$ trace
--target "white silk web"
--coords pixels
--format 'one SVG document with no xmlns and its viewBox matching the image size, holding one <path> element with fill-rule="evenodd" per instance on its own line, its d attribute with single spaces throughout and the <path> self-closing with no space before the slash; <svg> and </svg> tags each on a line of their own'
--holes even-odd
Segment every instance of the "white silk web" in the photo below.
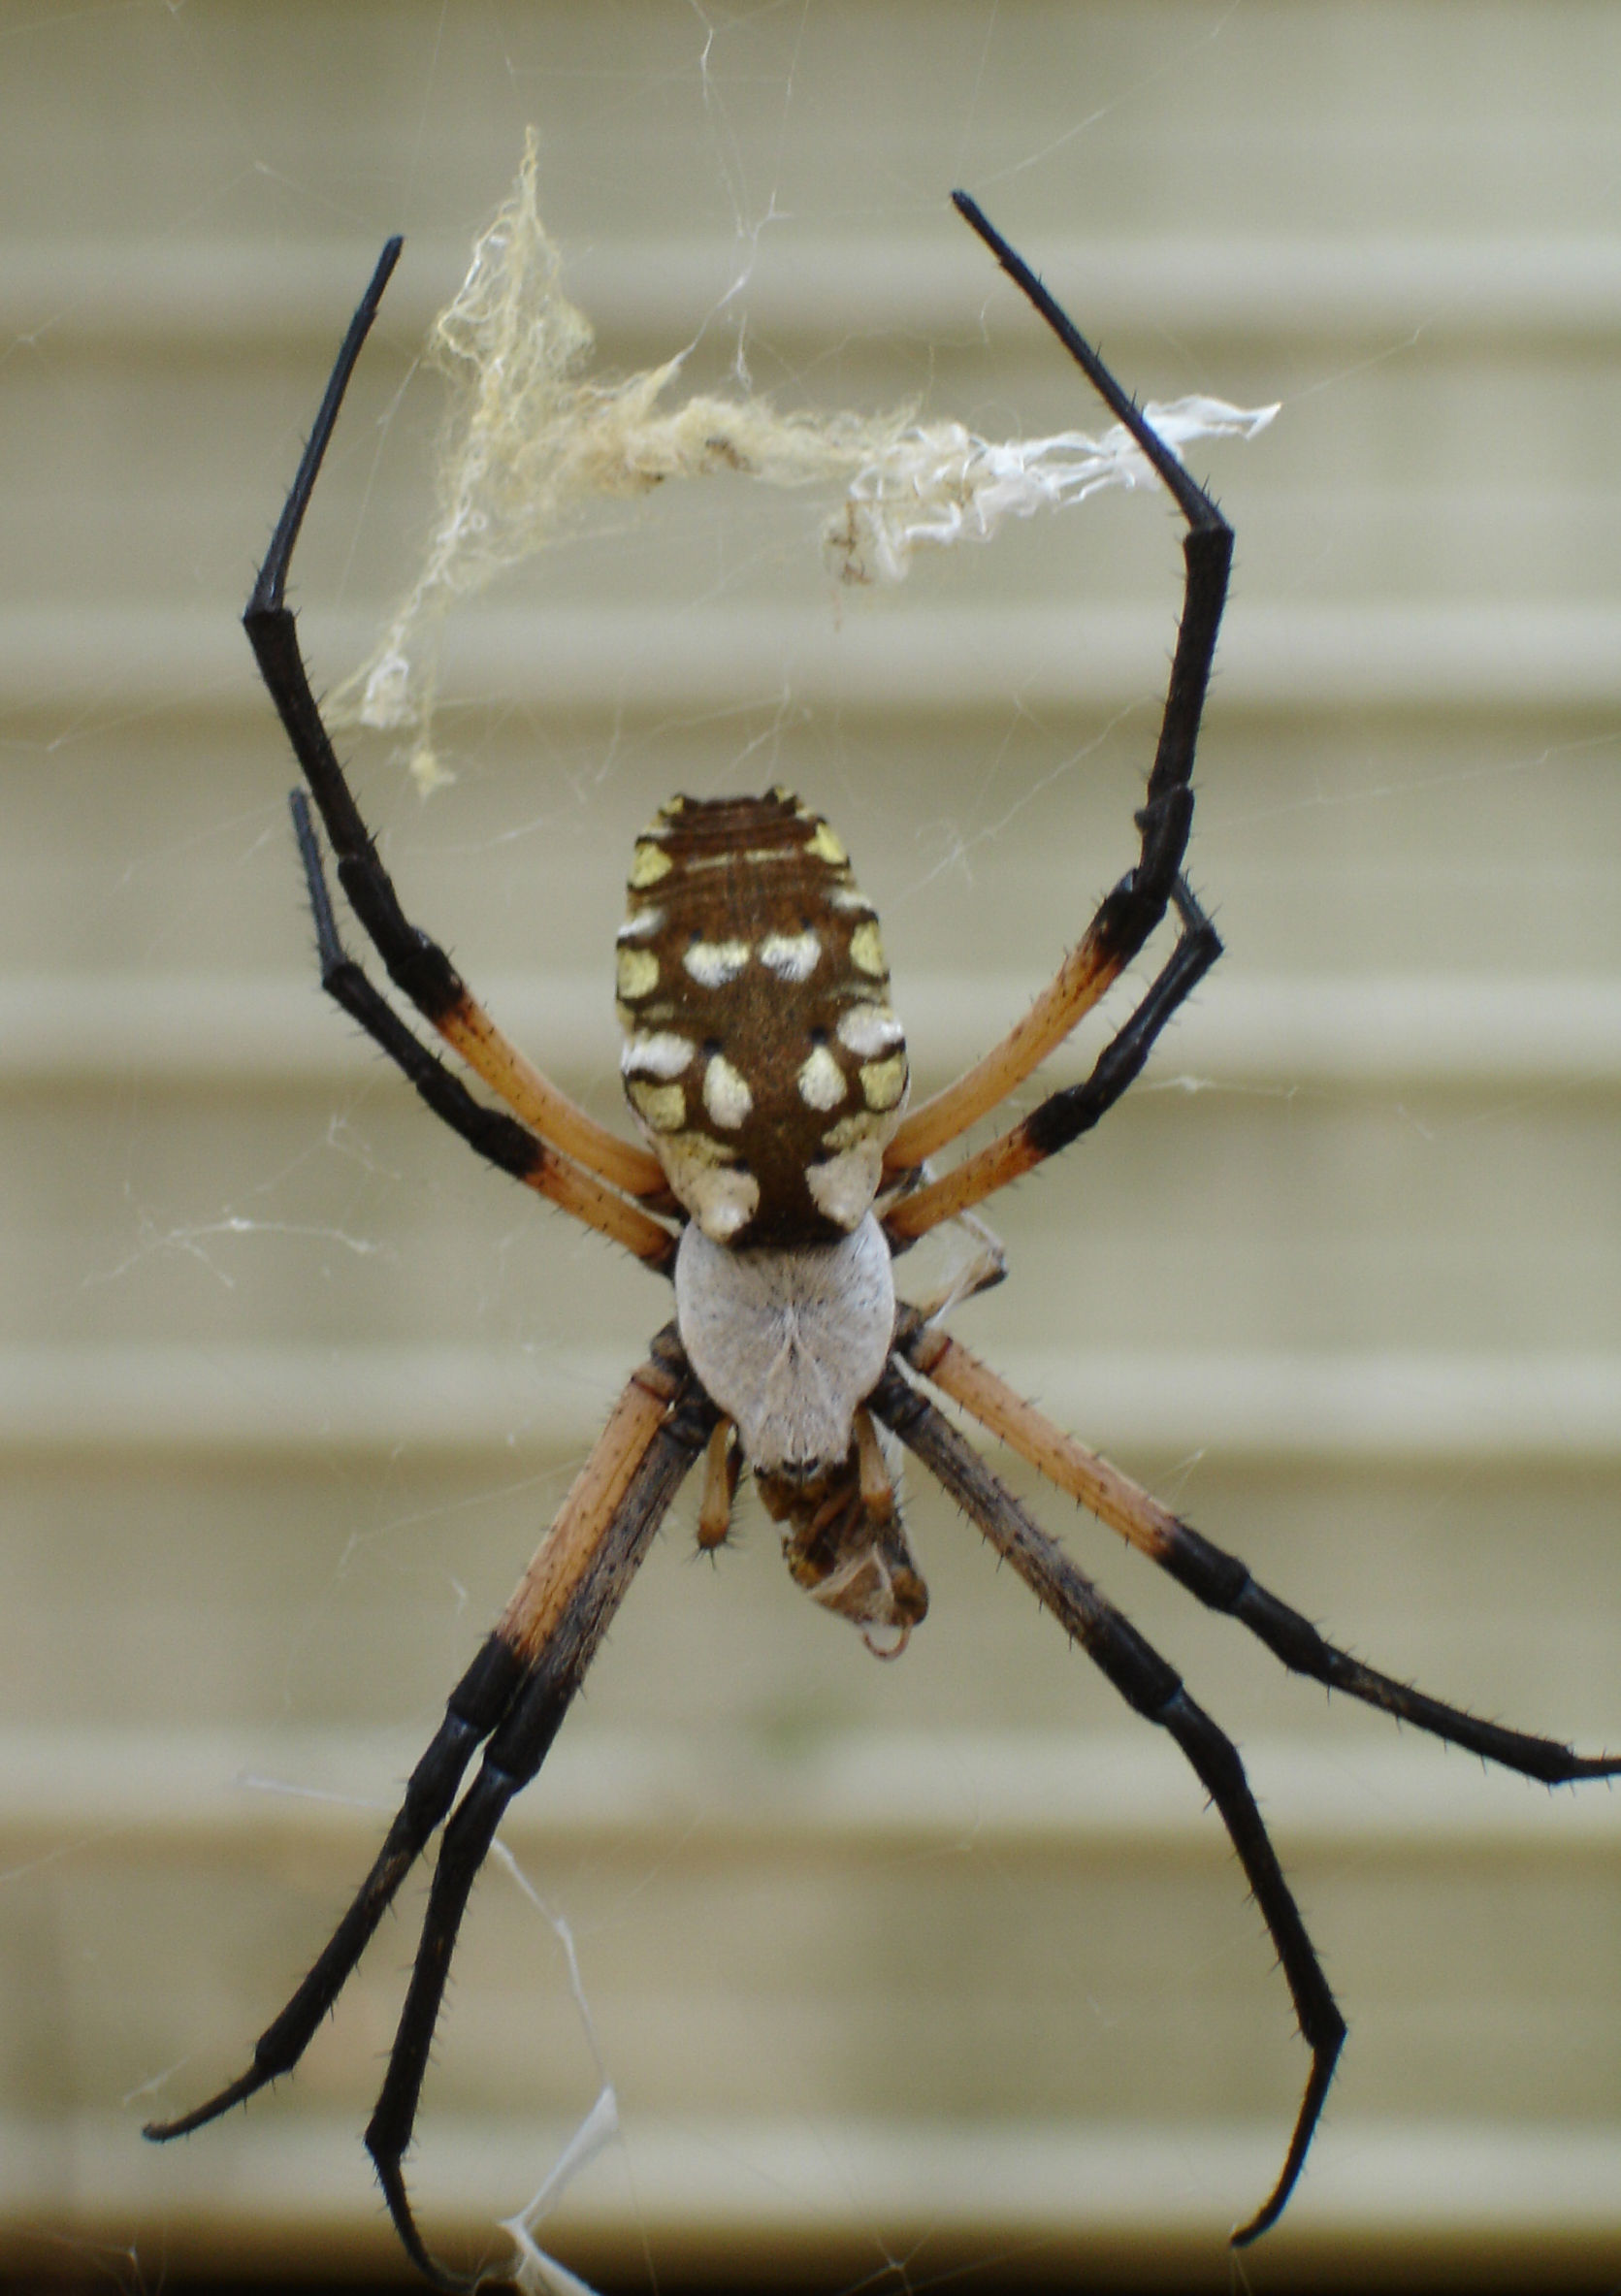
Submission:
<svg viewBox="0 0 1621 2296">
<path fill-rule="evenodd" d="M 412 733 L 411 772 L 425 792 L 445 775 L 432 743 L 439 622 L 449 606 L 551 543 L 593 499 L 637 497 L 668 482 L 733 473 L 778 489 L 842 486 L 844 500 L 822 526 L 823 554 L 837 582 L 853 587 L 904 581 L 915 552 L 991 538 L 1006 521 L 1079 502 L 1106 488 L 1159 484 L 1125 427 L 992 441 L 954 420 L 921 421 L 914 405 L 872 414 L 778 410 L 764 396 L 676 393 L 686 353 L 619 379 L 582 374 L 596 337 L 590 320 L 561 291 L 562 259 L 538 210 L 538 136 L 531 129 L 514 189 L 476 243 L 464 283 L 430 332 L 428 360 L 450 379 L 454 401 L 438 483 L 439 508 L 419 573 L 373 652 L 334 699 L 333 714 L 374 729 Z M 1198 394 L 1144 412 L 1174 450 L 1203 437 L 1254 436 L 1276 417 L 1278 404 L 1248 410 Z"/>
</svg>

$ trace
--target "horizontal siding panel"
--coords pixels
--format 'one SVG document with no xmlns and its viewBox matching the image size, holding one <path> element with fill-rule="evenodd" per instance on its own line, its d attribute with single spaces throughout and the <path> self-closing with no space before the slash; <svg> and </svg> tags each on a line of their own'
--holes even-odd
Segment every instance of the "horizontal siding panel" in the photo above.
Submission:
<svg viewBox="0 0 1621 2296">
<path fill-rule="evenodd" d="M 545 1787 L 516 1804 L 503 1839 L 534 1886 L 569 1899 L 582 1982 L 625 2133 L 599 2170 L 570 2183 L 544 2235 L 574 2262 L 625 2265 L 642 2242 L 791 2239 L 805 2255 L 874 2238 L 1120 2240 L 1162 2261 L 1186 2240 L 1197 2269 L 1224 2269 L 1220 2238 L 1278 2165 L 1299 2052 L 1219 1829 L 1179 1762 L 1135 1738 L 858 1731 L 769 1751 L 596 1737 L 588 1729 L 561 1744 Z M 369 1856 L 411 1744 L 273 1730 L 237 1735 L 0 1736 L 10 1924 L 45 1918 L 90 1966 L 69 2059 L 86 2103 L 21 2120 L 0 2104 L 9 2240 L 46 2212 L 56 2232 L 193 2241 L 371 2243 L 376 2203 L 357 2135 L 400 1988 L 399 1949 L 373 1954 L 301 2076 L 200 2144 L 156 2154 L 139 2143 L 138 2121 L 231 2064 L 295 1959 Z M 1613 2016 L 1581 1994 L 1603 1955 L 1621 1845 L 1600 1796 L 1553 1796 L 1402 1747 L 1348 1759 L 1258 1740 L 1248 1762 L 1307 1902 L 1355 1997 L 1347 2073 L 1278 2258 L 1418 2235 L 1573 2241 L 1615 2237 L 1621 2124 L 1587 2065 L 1612 2043 Z M 496 1861 L 469 1928 L 414 2169 L 429 2224 L 477 2244 L 540 2183 L 605 2077 L 585 2049 L 550 1923 Z M 1065 2093 L 1033 2055 L 1026 2076 L 976 2115 L 948 2109 L 986 2015 L 1019 2028 L 1034 2009 L 1073 2062 Z M 1483 2116 L 1467 2075 L 1524 2068 L 1561 2035 L 1567 2047 L 1526 2122 Z M 92 2005 L 127 1985 L 132 1913 L 166 1920 L 135 2014 L 108 2021 Z M 935 2104 L 894 2112 L 893 2054 L 906 2039 L 940 2065 Z M 760 1919 L 774 1907 L 802 1950 L 793 1975 L 775 1980 Z M 165 2026 L 185 2050 L 130 2092 L 125 2065 Z M 1468 1987 L 1483 1956 L 1497 1972 L 1504 2025 L 1470 2010 Z M 7 2100 L 37 2003 L 9 2005 Z M 1357 1912 L 1377 1905 L 1386 1939 L 1377 1986 Z M 752 2111 L 726 2103 L 721 2070 L 740 2061 L 758 2097 Z M 1187 2109 L 1215 2082 L 1240 2100 L 1218 2125 Z M 493 2058 L 503 2111 L 480 2110 L 469 2073 Z M 826 2010 L 815 1999 L 828 1954 L 847 1983 Z M 1410 2068 L 1427 2053 L 1446 2062 L 1451 2087 Z M 667 2100 L 695 2083 L 709 2098 L 672 2113 Z M 1052 1993 L 1060 1965 L 1084 2006 Z"/>
<path fill-rule="evenodd" d="M 418 1457 L 571 1448 L 587 1444 L 636 1359 L 570 1343 L 549 1364 L 496 1351 L 386 1348 L 350 1343 L 339 1349 L 39 1347 L 0 1351 L 0 1458 L 91 1456 L 98 1452 L 296 1459 L 409 1452 Z M 1216 1459 L 1491 1463 L 1556 1461 L 1621 1467 L 1621 1356 L 1537 1353 L 1509 1359 L 1386 1351 L 1374 1356 L 1109 1351 L 1099 1354 L 1070 1346 L 1062 1354 L 995 1350 L 996 1370 L 1062 1424 L 1105 1432 L 1110 1449 L 1174 1455 L 1194 1446 Z M 667 1295 L 658 1295 L 648 1323 L 667 1309 Z"/>
<path fill-rule="evenodd" d="M 767 2244 L 843 2280 L 896 2247 L 1006 2271 L 1009 2246 L 1039 2255 L 1042 2271 L 1092 2272 L 1145 2254 L 1181 2287 L 1226 2291 L 1233 2282 L 1224 2241 L 1238 2212 L 1276 2171 L 1276 2132 L 1253 2123 L 1216 2133 L 1201 2122 L 1024 2123 L 1009 2128 L 749 2117 L 637 2119 L 603 2167 L 567 2188 L 536 2231 L 541 2247 L 594 2273 L 636 2273 L 651 2247 L 665 2271 L 749 2273 Z M 1586 2284 L 1621 2232 L 1621 2129 L 1576 2123 L 1534 2135 L 1494 2122 L 1338 2118 L 1331 2159 L 1320 2159 L 1267 2251 L 1279 2270 L 1360 2270 L 1392 2286 L 1428 2261 L 1432 2243 L 1462 2244 L 1495 2274 L 1522 2271 L 1545 2285 Z M 54 2122 L 0 2120 L 1 2184 L 16 2255 L 35 2256 L 39 2229 L 58 2239 L 158 2243 L 175 2269 L 249 2256 L 296 2262 L 317 2243 L 326 2269 L 394 2269 L 394 2253 L 351 2129 L 337 2115 L 305 2117 L 294 2128 L 261 2129 L 223 2165 L 193 2143 L 142 2175 L 133 2125 L 109 2114 Z M 438 2134 L 445 2198 L 427 2220 L 439 2241 L 461 2240 L 498 2263 L 511 2254 L 494 2228 L 523 2203 L 575 2133 L 568 2121 L 523 2122 L 508 2116 Z"/>
<path fill-rule="evenodd" d="M 968 1827 L 977 1852 L 1049 1853 L 1080 1860 L 1153 1851 L 1226 1868 L 1230 1852 L 1197 1785 L 1151 1736 L 998 1731 L 826 1730 L 794 1747 L 694 1737 L 658 1743 L 596 1720 L 559 1741 L 540 1785 L 516 1799 L 502 1830 L 509 1850 L 526 1859 L 612 1842 L 654 1859 L 674 1839 L 697 1855 L 826 1855 L 842 1851 L 940 1858 L 961 1848 Z M 344 1859 L 363 1872 L 421 1744 L 405 1736 L 266 1727 L 262 1730 L 105 1733 L 0 1727 L 0 1853 L 9 1867 L 67 1854 L 76 1842 L 118 1835 L 119 1856 L 195 1860 L 279 1873 Z M 1502 1773 L 1434 1757 L 1412 1743 L 1343 1750 L 1251 1737 L 1243 1751 L 1279 1838 L 1292 1850 L 1429 1861 L 1494 1856 L 1621 1868 L 1621 1829 L 1604 1791 L 1548 1793 Z"/>
<path fill-rule="evenodd" d="M 1221 974 L 1218 988 L 1183 1014 L 1151 1065 L 1149 1077 L 1219 1085 L 1360 1090 L 1421 1084 L 1440 1092 L 1494 1086 L 1609 1094 L 1621 1088 L 1621 985 L 1605 978 L 1439 977 L 1271 979 Z M 319 994 L 312 977 L 299 981 L 167 976 L 0 979 L 0 1092 L 86 1085 L 208 1086 L 220 1093 L 285 1088 L 319 1091 L 364 1077 L 392 1086 L 392 1075 L 358 1030 L 337 1019 Z M 483 1001 L 516 1042 L 536 1049 L 549 1073 L 567 1082 L 597 1076 L 619 1048 L 602 972 L 477 978 Z M 1017 976 L 926 977 L 905 990 L 904 1009 L 915 1074 L 944 1077 L 978 1055 L 1028 1003 L 1034 984 Z"/>
<path fill-rule="evenodd" d="M 1139 702 L 1162 682 L 1174 628 L 1174 599 L 1157 607 L 1043 606 L 848 610 L 839 617 L 730 605 L 723 612 L 546 605 L 542 611 L 485 610 L 459 624 L 445 647 L 443 695 L 569 715 L 729 710 L 765 705 L 786 690 L 806 709 L 926 716 L 1002 715 L 1015 695 L 1025 709 L 1115 710 Z M 1248 603 L 1223 628 L 1215 712 L 1440 711 L 1588 714 L 1621 709 L 1621 605 L 1444 604 L 1289 607 Z M 267 707 L 233 612 L 17 608 L 0 626 L 0 710 L 20 717 L 63 708 L 182 709 L 262 722 Z M 323 614 L 309 619 L 305 640 L 322 662 L 361 660 L 377 625 Z"/>
<path fill-rule="evenodd" d="M 1570 346 L 1602 347 L 1621 337 L 1621 251 L 1609 234 L 1426 237 L 1279 238 L 1084 241 L 1060 230 L 1043 243 L 1042 270 L 1100 337 L 1155 331 L 1173 310 L 1179 338 L 1295 339 L 1352 346 L 1416 327 L 1440 343 L 1554 339 Z M 697 241 L 656 235 L 619 245 L 601 239 L 567 250 L 566 289 L 616 341 L 681 343 L 733 283 L 747 259 L 750 324 L 771 338 L 826 342 L 852 331 L 914 331 L 947 340 L 974 322 L 985 301 L 983 269 L 967 242 L 945 228 L 941 217 L 884 233 L 801 231 L 766 264 L 714 233 Z M 47 333 L 53 349 L 144 347 L 176 356 L 328 342 L 334 314 L 355 301 L 377 252 L 373 241 L 256 246 L 239 242 L 145 242 L 122 239 L 0 244 L 0 327 L 8 337 Z M 421 338 L 468 265 L 468 240 L 407 231 L 410 259 L 390 294 L 384 328 L 396 340 Z M 997 324 L 1032 333 L 1037 323 L 1009 312 Z"/>
</svg>

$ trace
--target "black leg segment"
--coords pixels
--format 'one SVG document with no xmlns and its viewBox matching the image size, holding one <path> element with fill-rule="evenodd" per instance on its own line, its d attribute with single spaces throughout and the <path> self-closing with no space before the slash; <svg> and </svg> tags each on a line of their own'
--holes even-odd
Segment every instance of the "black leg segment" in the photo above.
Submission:
<svg viewBox="0 0 1621 2296">
<path fill-rule="evenodd" d="M 310 687 L 285 588 L 293 552 L 352 374 L 404 243 L 396 237 L 387 243 L 340 351 L 299 468 L 243 618 L 255 658 L 333 845 L 342 889 L 396 985 L 431 1021 L 453 1010 L 467 992 L 444 951 L 407 921 L 346 782 Z"/>
<path fill-rule="evenodd" d="M 1180 875 L 1171 889 L 1183 928 L 1172 954 L 1132 1014 L 1100 1054 L 1087 1080 L 1054 1093 L 1038 1106 L 1014 1134 L 1010 1146 L 1021 1138 L 1039 1160 L 1054 1154 L 1094 1127 L 1135 1083 L 1164 1028 L 1222 953 L 1219 937 Z"/>
<path fill-rule="evenodd" d="M 1508 1769 L 1552 1786 L 1621 1775 L 1621 1757 L 1579 1755 L 1566 1743 L 1516 1730 L 1471 1714 L 1381 1673 L 1326 1640 L 1313 1624 L 1253 1579 L 1246 1564 L 1176 1518 L 1156 1560 L 1207 1607 L 1237 1618 L 1288 1667 Z"/>
<path fill-rule="evenodd" d="M 499 1169 L 521 1180 L 533 1180 L 552 1152 L 515 1117 L 480 1104 L 447 1066 L 407 1028 L 340 942 L 326 880 L 318 841 L 304 792 L 295 790 L 289 799 L 316 932 L 322 986 L 399 1067 L 437 1116 Z"/>
<path fill-rule="evenodd" d="M 1159 922 L 1182 865 L 1192 817 L 1191 770 L 1229 579 L 1233 546 L 1232 531 L 1205 490 L 1198 486 L 1032 271 L 990 224 L 968 193 L 953 193 L 953 203 L 1061 342 L 1146 457 L 1188 523 L 1184 539 L 1185 596 L 1154 764 L 1137 822 L 1143 839 L 1139 864 L 1115 891 L 1126 962 Z"/>
<path fill-rule="evenodd" d="M 444 1819 L 473 1753 L 506 1712 L 524 1677 L 523 1662 L 492 1633 L 449 1698 L 444 1721 L 410 1776 L 403 1802 L 371 1871 L 327 1946 L 285 2007 L 258 2038 L 249 2069 L 206 2102 L 173 2120 L 148 2122 L 142 2133 L 161 2143 L 188 2134 L 217 2118 L 271 2082 L 293 2070 L 358 1963 L 378 1924 L 434 1830 Z"/>
<path fill-rule="evenodd" d="M 466 2290 L 478 2282 L 451 2274 L 430 2254 L 415 2221 L 402 2169 L 416 2117 L 458 1931 L 471 1890 L 507 1805 L 538 1770 L 605 1631 L 683 1480 L 707 1442 L 720 1414 L 694 1379 L 655 1438 L 621 1500 L 613 1524 L 552 1640 L 540 1655 L 486 1750 L 482 1765 L 445 1829 L 412 1973 L 382 2087 L 365 2138 L 400 2238 L 422 2271 L 439 2287 Z"/>
<path fill-rule="evenodd" d="M 1014 1498 L 945 1417 L 892 1366 L 869 1401 L 869 1408 L 907 1444 L 1073 1637 L 1133 1709 L 1173 1736 L 1215 1802 L 1279 1954 L 1303 2036 L 1312 2052 L 1312 2067 L 1281 2173 L 1260 2211 L 1232 2236 L 1235 2247 L 1248 2245 L 1278 2219 L 1301 2172 L 1346 2030 L 1262 1821 L 1235 1746 L 1189 1697 L 1180 1678 Z"/>
<path fill-rule="evenodd" d="M 458 2285 L 426 2251 L 412 2215 L 402 2174 L 460 1921 L 505 1807 L 540 1767 L 596 1651 L 683 1480 L 707 1442 L 719 1416 L 668 1331 L 654 1342 L 654 1361 L 672 1381 L 670 1408 L 653 1432 L 543 1645 L 529 1657 L 493 1633 L 451 1696 L 444 1721 L 416 1767 L 377 1859 L 328 1945 L 285 2007 L 258 2038 L 248 2070 L 191 2113 L 147 2126 L 144 2134 L 159 2143 L 190 2133 L 293 2069 L 340 1993 L 402 1883 L 437 1827 L 446 1824 L 421 1938 L 385 2080 L 366 2136 L 400 2237 L 424 2272 L 441 2285 Z M 486 1739 L 486 1759 L 453 1813 L 452 1806 L 471 1758 Z"/>
</svg>

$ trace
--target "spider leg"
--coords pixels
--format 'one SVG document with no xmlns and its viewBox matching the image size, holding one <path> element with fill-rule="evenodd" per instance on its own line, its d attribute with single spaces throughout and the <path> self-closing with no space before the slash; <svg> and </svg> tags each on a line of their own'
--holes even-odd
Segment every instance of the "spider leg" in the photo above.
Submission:
<svg viewBox="0 0 1621 2296">
<path fill-rule="evenodd" d="M 340 349 L 300 465 L 243 618 L 263 678 L 331 838 L 344 893 L 396 986 L 484 1082 L 551 1147 L 631 1196 L 662 1195 L 666 1183 L 656 1156 L 597 1123 L 529 1063 L 503 1036 L 462 981 L 444 950 L 407 920 L 344 777 L 311 690 L 285 587 L 292 555 L 346 389 L 402 247 L 398 237 L 387 242 Z"/>
<path fill-rule="evenodd" d="M 896 1343 L 907 1360 L 1063 1491 L 1067 1492 L 1180 1582 L 1208 1608 L 1236 1617 L 1288 1667 L 1499 1764 L 1550 1785 L 1621 1775 L 1621 1757 L 1583 1757 L 1562 1742 L 1508 1729 L 1469 1714 L 1371 1668 L 1326 1640 L 1309 1621 L 1256 1582 L 1242 1560 L 1201 1536 L 1106 1460 L 1055 1427 L 971 1352 L 941 1332 L 909 1325 L 903 1318 Z"/>
<path fill-rule="evenodd" d="M 1254 1801 L 1236 1747 L 1188 1695 L 1178 1675 L 1034 1520 L 936 1408 L 900 1374 L 892 1361 L 867 1407 L 906 1443 L 1086 1652 L 1131 1707 L 1174 1737 L 1217 1808 L 1280 1956 L 1303 2035 L 1312 2051 L 1312 2067 L 1281 2176 L 1257 2214 L 1231 2236 L 1235 2246 L 1247 2246 L 1274 2223 L 1289 2198 L 1310 2147 L 1346 2030 Z"/>
<path fill-rule="evenodd" d="M 503 1715 L 523 1675 L 522 1662 L 492 1633 L 449 1698 L 444 1721 L 410 1775 L 403 1802 L 374 1863 L 326 1947 L 284 2008 L 258 2038 L 248 2069 L 199 2107 L 169 2120 L 146 2123 L 142 2134 L 160 2144 L 192 2133 L 295 2068 L 323 2019 L 331 2010 L 404 1879 L 449 1808 L 471 1755 Z"/>
<path fill-rule="evenodd" d="M 1015 1180 L 1092 1128 L 1135 1082 L 1161 1031 L 1222 952 L 1218 936 L 1180 876 L 1171 890 L 1183 928 L 1172 954 L 1130 1017 L 1104 1049 L 1087 1080 L 1051 1094 L 1021 1122 L 946 1174 L 900 1197 L 883 1216 L 887 1234 L 903 1245 Z"/>
<path fill-rule="evenodd" d="M 530 1599 L 523 1636 L 534 1652 L 523 1685 L 485 1751 L 479 1770 L 447 1825 L 429 1897 L 421 1937 L 382 2088 L 365 2135 L 396 2230 L 414 2261 L 438 2286 L 456 2289 L 475 2287 L 479 2279 L 453 2276 L 429 2253 L 416 2225 L 402 2166 L 409 2145 L 457 1935 L 472 1886 L 509 1801 L 539 1769 L 599 1644 L 678 1489 L 708 1440 L 719 1414 L 695 1379 L 689 1377 L 683 1394 L 648 1442 L 605 1522 L 598 1519 L 576 1556 L 539 1556 L 527 1583 Z"/>
<path fill-rule="evenodd" d="M 712 1553 L 729 1542 L 731 1516 L 743 1463 L 734 1422 L 723 1416 L 718 1422 L 706 1449 L 704 1482 L 697 1528 L 697 1550 Z"/>
<path fill-rule="evenodd" d="M 886 1152 L 886 1174 L 907 1172 L 962 1134 L 1019 1085 L 1062 1042 L 1138 953 L 1162 919 L 1182 867 L 1192 818 L 1191 773 L 1199 728 L 1227 586 L 1233 544 L 1232 531 L 1208 496 L 1188 475 L 1051 295 L 964 193 L 956 192 L 953 202 L 1059 340 L 1140 448 L 1186 519 L 1184 600 L 1154 762 L 1143 806 L 1136 817 L 1142 844 L 1137 864 L 1107 894 L 1078 946 L 1029 1011 L 989 1053 L 955 1083 L 922 1103 L 903 1119 Z"/>
<path fill-rule="evenodd" d="M 419 1042 L 343 947 L 339 935 L 316 835 L 304 792 L 295 790 L 289 797 L 316 932 L 322 986 L 404 1072 L 429 1107 L 479 1154 L 662 1272 L 670 1271 L 677 1240 L 669 1230 L 580 1166 L 560 1155 L 514 1116 L 482 1106 L 436 1054 Z"/>
<path fill-rule="evenodd" d="M 328 1944 L 287 2004 L 257 2040 L 247 2071 L 183 2117 L 146 2125 L 144 2135 L 160 2143 L 190 2133 L 295 2067 L 357 1963 L 405 1877 L 447 1813 L 477 1745 L 534 1704 L 535 1681 L 558 1682 L 557 1659 L 573 1653 L 572 1692 L 688 1466 L 707 1435 L 709 1406 L 692 1379 L 672 1331 L 660 1335 L 649 1361 L 634 1374 L 499 1623 L 449 1698 L 444 1721 L 411 1774 L 403 1801 L 373 1865 Z"/>
<path fill-rule="evenodd" d="M 924 1300 L 907 1305 L 903 1312 L 916 1315 L 921 1323 L 933 1323 L 962 1304 L 1004 1281 L 1008 1272 L 1006 1248 L 995 1232 L 970 1213 L 957 1215 L 956 1223 L 976 1246 L 967 1263 Z"/>
</svg>

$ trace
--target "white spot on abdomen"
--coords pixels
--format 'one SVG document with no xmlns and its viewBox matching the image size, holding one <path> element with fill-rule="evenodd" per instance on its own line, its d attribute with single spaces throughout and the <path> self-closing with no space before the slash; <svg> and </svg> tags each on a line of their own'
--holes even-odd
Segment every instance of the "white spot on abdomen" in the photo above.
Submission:
<svg viewBox="0 0 1621 2296">
<path fill-rule="evenodd" d="M 808 1165 L 805 1176 L 808 1192 L 825 1217 L 838 1225 L 854 1230 L 874 1200 L 882 1178 L 883 1142 L 875 1138 L 867 1138 L 826 1160 Z"/>
<path fill-rule="evenodd" d="M 718 1245 L 727 1244 L 754 1215 L 759 1207 L 760 1186 L 751 1172 L 732 1168 L 735 1151 L 699 1131 L 687 1131 L 653 1141 L 673 1192 L 693 1216 L 702 1233 Z"/>
<path fill-rule="evenodd" d="M 814 1050 L 799 1069 L 796 1080 L 798 1091 L 807 1106 L 821 1112 L 830 1111 L 845 1099 L 848 1089 L 846 1080 L 836 1060 L 824 1044 Z"/>
<path fill-rule="evenodd" d="M 712 989 L 724 986 L 741 973 L 749 960 L 750 945 L 743 941 L 710 942 L 700 940 L 690 946 L 684 954 L 682 961 L 687 971 L 701 986 Z"/>
<path fill-rule="evenodd" d="M 761 941 L 759 952 L 762 962 L 782 980 L 793 983 L 803 983 L 815 969 L 821 954 L 821 944 L 816 931 L 808 929 L 796 935 L 770 934 Z"/>
<path fill-rule="evenodd" d="M 637 1033 L 628 1040 L 621 1056 L 621 1069 L 625 1076 L 646 1075 L 668 1081 L 682 1074 L 690 1063 L 696 1050 L 693 1040 L 674 1032 L 661 1031 L 650 1033 Z"/>
<path fill-rule="evenodd" d="M 897 1050 L 904 1043 L 904 1030 L 897 1015 L 889 1005 L 864 1003 L 852 1006 L 841 1015 L 836 1025 L 836 1034 L 841 1044 L 861 1060 L 870 1060 Z"/>
<path fill-rule="evenodd" d="M 747 1083 L 739 1071 L 718 1053 L 709 1060 L 704 1073 L 702 1091 L 704 1105 L 713 1122 L 724 1129 L 734 1130 L 741 1126 L 753 1107 L 753 1097 Z"/>
</svg>

